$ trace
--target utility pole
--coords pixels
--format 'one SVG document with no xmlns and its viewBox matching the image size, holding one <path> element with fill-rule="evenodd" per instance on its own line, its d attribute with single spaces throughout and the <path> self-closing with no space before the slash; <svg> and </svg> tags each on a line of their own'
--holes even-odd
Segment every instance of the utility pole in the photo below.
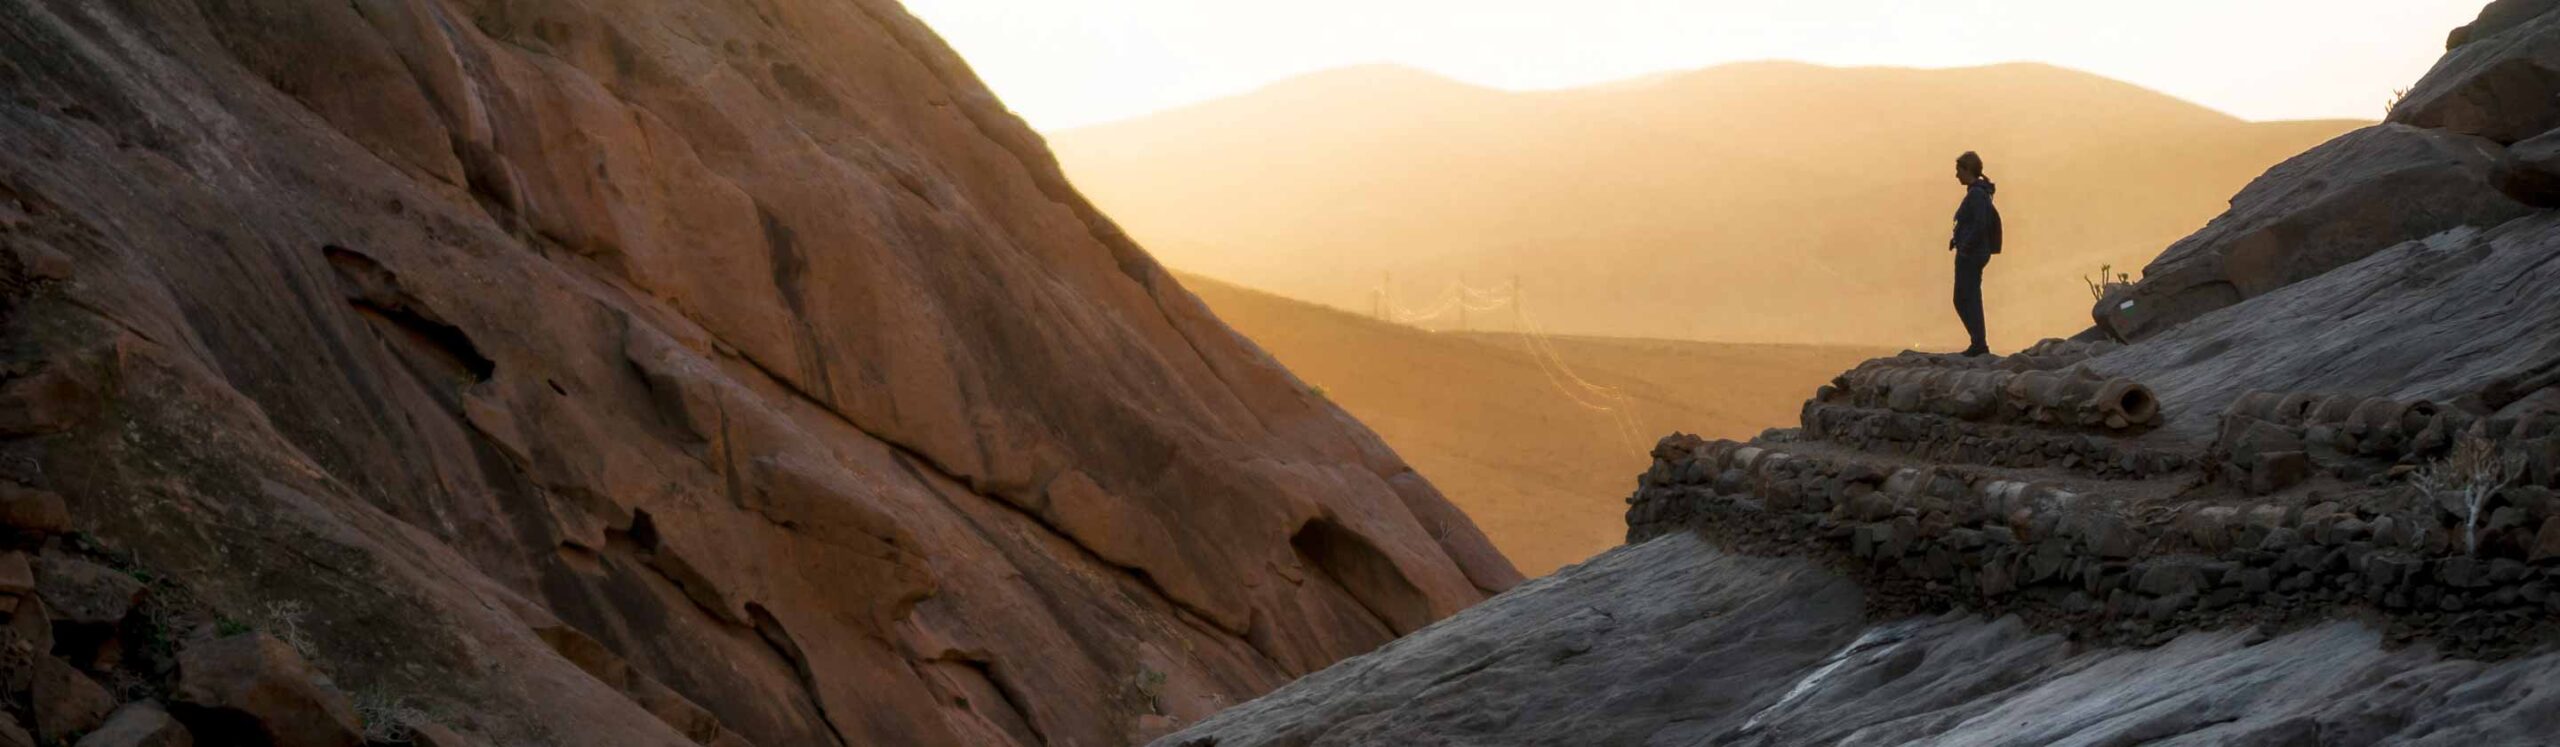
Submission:
<svg viewBox="0 0 2560 747">
<path fill-rule="evenodd" d="M 1379 293 L 1380 307 L 1378 317 L 1381 321 L 1394 322 L 1393 316 L 1392 285 L 1392 272 L 1383 270 Z"/>
<path fill-rule="evenodd" d="M 1525 324 L 1525 313 L 1522 308 L 1522 296 L 1520 278 L 1516 274 L 1510 277 L 1510 303 L 1515 319 L 1515 333 L 1525 336 L 1527 332 Z"/>
<path fill-rule="evenodd" d="M 1468 289 L 1464 275 L 1462 272 L 1458 276 L 1458 328 L 1461 333 L 1468 331 L 1468 312 L 1467 293 Z"/>
</svg>

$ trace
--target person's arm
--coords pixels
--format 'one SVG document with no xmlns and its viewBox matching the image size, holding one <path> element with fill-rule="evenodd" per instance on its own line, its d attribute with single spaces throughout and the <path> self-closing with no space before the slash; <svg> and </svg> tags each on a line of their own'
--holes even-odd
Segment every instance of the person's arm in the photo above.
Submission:
<svg viewBox="0 0 2560 747">
<path fill-rule="evenodd" d="M 1957 212 L 1954 230 L 1949 245 L 1949 250 L 1960 251 L 1973 245 L 1981 228 L 1981 197 L 1977 192 L 1968 191 Z"/>
</svg>

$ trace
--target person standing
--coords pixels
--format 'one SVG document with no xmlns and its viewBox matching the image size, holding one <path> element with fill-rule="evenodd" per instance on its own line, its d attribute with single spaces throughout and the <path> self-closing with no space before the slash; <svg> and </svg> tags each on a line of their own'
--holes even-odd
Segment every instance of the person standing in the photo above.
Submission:
<svg viewBox="0 0 2560 747">
<path fill-rule="evenodd" d="M 1970 337 L 1970 346 L 1961 354 L 1968 357 L 1988 356 L 1981 288 L 1982 274 L 1992 256 L 2001 253 L 2002 237 L 2001 218 L 1992 200 L 1997 186 L 1985 176 L 1982 159 L 1974 152 L 1968 151 L 1959 156 L 1956 163 L 1956 178 L 1967 187 L 1967 192 L 1955 215 L 1955 225 L 1949 248 L 1956 253 L 1954 295 L 1954 306 Z"/>
</svg>

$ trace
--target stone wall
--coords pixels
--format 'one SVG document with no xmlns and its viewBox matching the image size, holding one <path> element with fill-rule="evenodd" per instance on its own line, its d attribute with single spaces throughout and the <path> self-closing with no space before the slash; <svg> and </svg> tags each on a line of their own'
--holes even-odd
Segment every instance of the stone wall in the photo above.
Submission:
<svg viewBox="0 0 2560 747">
<path fill-rule="evenodd" d="M 1942 462 L 2024 468 L 2056 467 L 2101 477 L 2138 479 L 2195 468 L 2195 457 L 2178 451 L 2148 448 L 2100 435 L 1968 422 L 1943 416 L 1828 404 L 1808 400 L 1801 416 L 1803 434 L 1862 449 Z"/>
<path fill-rule="evenodd" d="M 2128 379 L 2103 376 L 2080 364 L 2057 370 L 2007 370 L 1939 356 L 1909 354 L 1869 361 L 1845 373 L 1817 392 L 1816 401 L 1903 412 L 1933 414 L 1971 421 L 2023 423 L 2114 432 L 2138 431 L 2156 426 L 2163 420 L 2158 400 L 2146 386 Z"/>
<path fill-rule="evenodd" d="M 2549 486 L 2519 484 L 2504 491 L 2503 503 L 2472 532 L 2458 508 L 2412 499 L 2404 488 L 2308 505 L 2255 504 L 2133 508 L 2115 499 L 2072 492 L 2058 485 L 2002 480 L 1977 469 L 1947 466 L 1882 469 L 1859 459 L 1805 456 L 1762 446 L 1676 434 L 1657 444 L 1654 462 L 1629 500 L 1629 542 L 1692 529 L 1745 552 L 1809 554 L 1833 558 L 1868 580 L 1884 605 L 1952 603 L 2009 611 L 2103 636 L 2152 639 L 2186 628 L 2297 618 L 2352 606 L 2380 612 L 2401 635 L 2432 637 L 2455 649 L 2484 655 L 2511 652 L 2551 636 L 2560 602 L 2560 505 Z"/>
<path fill-rule="evenodd" d="M 2528 407 L 2481 416 L 2428 401 L 2299 392 L 2255 392 L 2240 397 L 2222 413 L 2215 442 L 2206 456 L 2216 478 L 2263 495 L 2298 483 L 2317 470 L 2348 481 L 2371 482 L 2409 474 L 2425 464 L 2445 457 L 2462 438 L 2494 444 L 2501 457 L 2511 463 L 2515 476 L 2537 486 L 2560 485 L 2560 413 Z"/>
</svg>

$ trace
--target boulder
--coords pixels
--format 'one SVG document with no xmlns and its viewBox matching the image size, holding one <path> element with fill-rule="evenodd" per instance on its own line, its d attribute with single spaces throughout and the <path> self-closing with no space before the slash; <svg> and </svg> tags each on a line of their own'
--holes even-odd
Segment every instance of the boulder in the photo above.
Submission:
<svg viewBox="0 0 2560 747">
<path fill-rule="evenodd" d="M 2158 597 L 2166 597 L 2197 594 L 2207 587 L 2204 574 L 2198 564 L 2189 562 L 2157 561 L 2144 565 L 2134 581 L 2134 589 L 2145 594 Z"/>
<path fill-rule="evenodd" d="M 249 633 L 193 644 L 179 656 L 179 685 L 174 693 L 176 712 L 195 732 L 211 743 L 269 744 L 278 747 L 351 747 L 364 743 L 361 722 L 353 705 L 287 644 L 263 633 Z"/>
<path fill-rule="evenodd" d="M 2307 479 L 2312 471 L 2312 463 L 2307 454 L 2300 451 L 2284 451 L 2260 454 L 2256 464 L 2249 471 L 2249 490 L 2256 495 L 2267 495 L 2284 490 Z"/>
<path fill-rule="evenodd" d="M 45 435 L 67 430 L 88 417 L 97 409 L 99 393 L 95 388 L 93 376 L 70 365 L 56 363 L 0 382 L 0 437 L 21 437 Z"/>
<path fill-rule="evenodd" d="M 0 555 L 0 595 L 23 595 L 36 590 L 35 576 L 26 554 L 21 552 L 12 552 Z"/>
<path fill-rule="evenodd" d="M 2178 521 L 2178 526 L 2187 536 L 2189 540 L 2204 550 L 2217 553 L 2230 548 L 2233 544 L 2232 529 L 2240 524 L 2238 508 L 2224 506 L 2207 506 L 2183 514 Z"/>
<path fill-rule="evenodd" d="M 65 503 L 61 496 L 53 492 L 29 488 L 12 483 L 0 482 L 0 528 L 27 534 L 48 535 L 67 531 L 72 527 Z"/>
<path fill-rule="evenodd" d="M 16 717 L 4 711 L 0 711 L 0 747 L 39 747 L 35 737 L 19 724 Z"/>
<path fill-rule="evenodd" d="M 25 650 L 32 652 L 44 652 L 53 650 L 55 644 L 53 627 L 48 611 L 39 597 L 21 598 L 14 611 L 8 616 L 6 626 L 0 626 L 0 645 L 15 646 L 23 645 Z M 19 677 L 12 675 L 8 679 L 13 688 L 23 683 Z"/>
<path fill-rule="evenodd" d="M 2497 188 L 2512 199 L 2531 206 L 2543 208 L 2560 207 L 2560 130 L 2554 130 L 2517 143 L 2509 147 L 2504 158 L 2500 159 L 2493 168 L 2492 181 Z"/>
<path fill-rule="evenodd" d="M 96 730 L 81 738 L 73 747 L 193 747 L 194 739 L 187 729 L 156 703 L 149 701 L 136 701 L 119 708 Z"/>
<path fill-rule="evenodd" d="M 2560 32 L 2560 16 L 2544 12 L 2492 34 L 2471 36 L 2470 40 L 2447 53 L 2390 111 L 2387 122 L 2487 138 L 2501 144 L 2515 143 L 2560 126 L 2560 100 L 2550 93 L 2560 89 Z"/>
<path fill-rule="evenodd" d="M 2142 281 L 2108 294 L 2092 312 L 2099 327 L 2120 341 L 2143 339 L 2204 314 L 2329 271 L 2393 246 L 2463 226 L 2497 225 L 2531 210 L 2489 183 L 2501 147 L 2481 138 L 2387 123 L 2350 133 L 2276 166 L 2233 198 L 2231 208 L 2198 232 L 2176 243 L 2145 269 Z"/>
<path fill-rule="evenodd" d="M 2560 0 L 2495 0 L 2486 6 L 2472 23 L 2456 28 L 2449 34 L 2447 48 L 2450 52 L 2474 41 L 2492 38 L 2506 31 L 2560 8 Z"/>
<path fill-rule="evenodd" d="M 74 737 L 98 727 L 116 706 L 116 700 L 104 687 L 66 662 L 50 656 L 39 655 L 34 657 L 30 698 L 37 736 L 47 744 L 67 743 Z"/>
<path fill-rule="evenodd" d="M 85 559 L 57 552 L 46 552 L 41 559 L 37 578 L 38 592 L 50 608 L 56 622 L 86 625 L 113 625 L 121 622 L 144 593 L 145 587 L 138 581 L 122 572 Z"/>
</svg>

